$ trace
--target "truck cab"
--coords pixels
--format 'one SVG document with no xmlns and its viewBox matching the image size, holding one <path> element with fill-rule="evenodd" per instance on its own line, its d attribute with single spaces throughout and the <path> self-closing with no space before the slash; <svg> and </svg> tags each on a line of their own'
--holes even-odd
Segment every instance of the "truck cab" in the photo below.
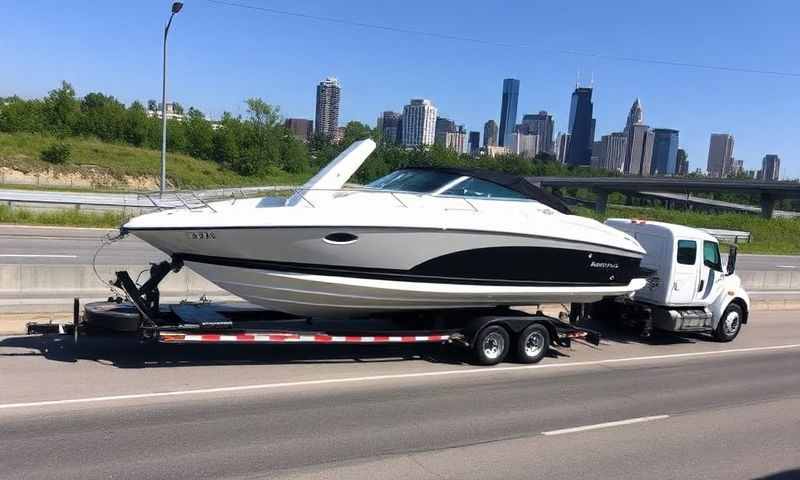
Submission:
<svg viewBox="0 0 800 480">
<path fill-rule="evenodd" d="M 626 313 L 636 316 L 649 316 L 649 322 L 645 322 L 645 327 L 678 332 L 705 331 L 712 333 L 718 340 L 729 341 L 737 336 L 742 324 L 746 323 L 750 306 L 749 298 L 735 272 L 736 249 L 732 246 L 726 265 L 723 265 L 719 241 L 707 233 L 697 229 L 668 223 L 626 219 L 608 219 L 606 224 L 633 236 L 647 252 L 640 265 L 650 273 L 646 286 L 633 295 Z"/>
</svg>

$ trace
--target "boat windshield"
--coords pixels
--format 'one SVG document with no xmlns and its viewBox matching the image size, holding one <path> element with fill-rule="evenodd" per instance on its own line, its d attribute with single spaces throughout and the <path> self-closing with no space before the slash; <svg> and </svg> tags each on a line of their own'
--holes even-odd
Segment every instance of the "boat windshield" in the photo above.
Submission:
<svg viewBox="0 0 800 480">
<path fill-rule="evenodd" d="M 368 184 L 368 188 L 421 193 L 433 193 L 461 176 L 456 174 L 436 171 L 410 169 L 395 171 Z"/>
</svg>

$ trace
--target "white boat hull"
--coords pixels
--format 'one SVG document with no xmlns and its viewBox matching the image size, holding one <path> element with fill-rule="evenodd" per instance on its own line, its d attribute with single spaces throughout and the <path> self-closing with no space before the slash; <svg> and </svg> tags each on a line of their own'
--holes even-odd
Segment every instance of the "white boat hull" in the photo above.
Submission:
<svg viewBox="0 0 800 480">
<path fill-rule="evenodd" d="M 269 309 L 306 317 L 358 317 L 388 312 L 491 307 L 503 305 L 518 306 L 557 302 L 593 302 L 609 296 L 629 295 L 644 286 L 644 279 L 633 279 L 628 285 L 582 286 L 528 286 L 482 285 L 404 281 L 286 272 L 188 262 L 186 266 L 223 288 L 253 303 Z"/>
</svg>

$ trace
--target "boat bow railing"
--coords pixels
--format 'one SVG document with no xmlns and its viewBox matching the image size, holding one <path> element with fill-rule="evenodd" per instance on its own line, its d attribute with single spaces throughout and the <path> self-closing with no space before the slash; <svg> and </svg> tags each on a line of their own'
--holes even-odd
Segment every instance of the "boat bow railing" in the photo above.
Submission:
<svg viewBox="0 0 800 480">
<path fill-rule="evenodd" d="M 312 208 L 317 208 L 313 197 L 307 194 L 315 192 L 333 193 L 333 198 L 337 198 L 336 194 L 344 194 L 363 193 L 389 196 L 401 207 L 406 208 L 410 208 L 407 202 L 402 200 L 401 196 L 408 196 L 420 198 L 428 197 L 435 198 L 447 198 L 458 199 L 464 202 L 470 211 L 479 212 L 477 206 L 467 198 L 454 196 L 442 197 L 425 193 L 420 193 L 404 191 L 369 188 L 343 188 L 335 189 L 303 188 L 295 188 L 293 197 L 311 207 Z"/>
</svg>

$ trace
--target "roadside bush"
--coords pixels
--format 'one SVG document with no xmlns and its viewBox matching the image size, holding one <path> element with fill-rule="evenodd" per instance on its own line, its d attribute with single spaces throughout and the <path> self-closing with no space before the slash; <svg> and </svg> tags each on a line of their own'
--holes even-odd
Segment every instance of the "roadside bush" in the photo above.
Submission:
<svg viewBox="0 0 800 480">
<path fill-rule="evenodd" d="M 42 151 L 40 156 L 41 160 L 54 164 L 64 164 L 69 160 L 71 153 L 71 149 L 69 145 L 63 142 L 59 142 L 51 145 Z"/>
</svg>

